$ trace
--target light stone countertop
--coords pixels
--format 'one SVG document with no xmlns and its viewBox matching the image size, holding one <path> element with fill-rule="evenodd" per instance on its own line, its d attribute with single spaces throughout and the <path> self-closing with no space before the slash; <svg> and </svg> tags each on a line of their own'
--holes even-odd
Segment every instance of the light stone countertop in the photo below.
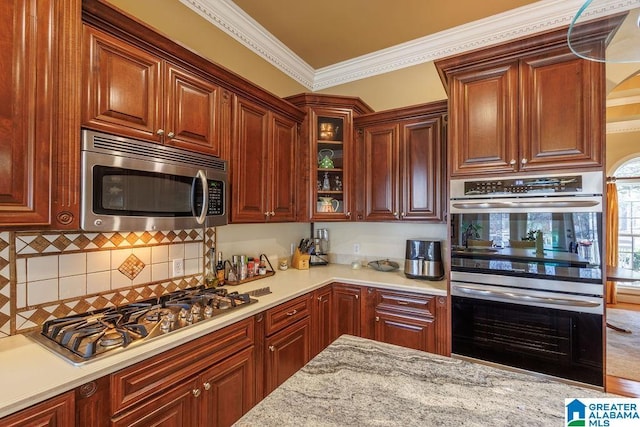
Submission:
<svg viewBox="0 0 640 427">
<path fill-rule="evenodd" d="M 597 390 L 571 385 L 543 377 L 437 355 L 347 335 L 343 335 L 287 380 L 234 424 L 239 427 L 300 426 L 318 427 L 339 426 L 396 426 L 400 427 L 457 426 L 559 426 L 565 423 L 565 398 L 590 398 L 615 397 Z"/>
<path fill-rule="evenodd" d="M 308 270 L 295 270 L 277 271 L 274 276 L 236 286 L 226 287 L 231 291 L 244 292 L 269 286 L 273 293 L 256 298 L 258 302 L 215 318 L 129 348 L 79 366 L 75 366 L 22 334 L 0 339 L 0 376 L 2 383 L 0 390 L 0 418 L 96 379 L 119 370 L 241 320 L 333 282 L 340 282 L 436 295 L 447 295 L 446 281 L 425 281 L 406 278 L 401 270 L 393 272 L 380 272 L 367 268 L 352 270 L 350 266 L 333 264 L 326 266 L 312 267 Z"/>
</svg>

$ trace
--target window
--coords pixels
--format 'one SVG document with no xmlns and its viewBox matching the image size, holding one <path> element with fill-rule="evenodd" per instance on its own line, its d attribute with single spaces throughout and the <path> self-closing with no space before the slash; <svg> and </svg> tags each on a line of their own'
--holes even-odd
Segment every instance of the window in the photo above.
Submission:
<svg viewBox="0 0 640 427">
<path fill-rule="evenodd" d="M 640 271 L 640 158 L 635 158 L 625 163 L 615 171 L 615 177 L 620 179 L 616 181 L 616 185 L 618 194 L 619 216 L 618 257 L 618 267 Z"/>
</svg>

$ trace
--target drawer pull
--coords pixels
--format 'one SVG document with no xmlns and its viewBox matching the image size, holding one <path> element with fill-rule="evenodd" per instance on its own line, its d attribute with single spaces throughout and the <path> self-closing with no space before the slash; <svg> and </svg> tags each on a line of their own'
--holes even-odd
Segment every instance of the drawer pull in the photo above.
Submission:
<svg viewBox="0 0 640 427">
<path fill-rule="evenodd" d="M 200 396 L 201 392 L 201 390 L 199 389 L 193 389 L 192 392 L 193 396 L 197 398 Z"/>
<path fill-rule="evenodd" d="M 398 305 L 409 305 L 409 303 L 405 301 L 397 301 Z"/>
<path fill-rule="evenodd" d="M 297 314 L 297 309 L 292 310 L 294 311 L 288 312 L 285 314 L 288 316 L 292 316 L 296 314 Z"/>
<path fill-rule="evenodd" d="M 272 345 L 270 345 L 269 348 L 270 351 L 273 352 L 275 351 L 275 347 Z"/>
<path fill-rule="evenodd" d="M 204 389 L 207 391 L 209 391 L 211 389 L 211 385 L 210 382 L 205 382 L 203 385 Z"/>
</svg>

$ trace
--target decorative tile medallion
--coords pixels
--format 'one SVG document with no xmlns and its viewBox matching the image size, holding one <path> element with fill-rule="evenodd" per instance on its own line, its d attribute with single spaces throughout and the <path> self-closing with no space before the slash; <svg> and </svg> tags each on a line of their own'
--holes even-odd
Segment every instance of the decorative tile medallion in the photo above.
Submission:
<svg viewBox="0 0 640 427">
<path fill-rule="evenodd" d="M 119 271 L 127 277 L 132 280 L 144 269 L 145 265 L 140 259 L 133 254 L 131 254 L 123 263 L 118 269 Z"/>
</svg>

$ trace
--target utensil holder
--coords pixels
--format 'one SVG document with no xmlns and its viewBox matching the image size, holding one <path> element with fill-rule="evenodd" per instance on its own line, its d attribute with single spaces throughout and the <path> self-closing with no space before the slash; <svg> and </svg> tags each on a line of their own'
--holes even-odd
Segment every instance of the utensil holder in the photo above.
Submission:
<svg viewBox="0 0 640 427">
<path fill-rule="evenodd" d="M 303 253 L 296 247 L 293 257 L 292 262 L 292 267 L 300 270 L 304 270 L 309 269 L 310 265 L 310 261 L 311 255 L 309 254 Z"/>
</svg>

